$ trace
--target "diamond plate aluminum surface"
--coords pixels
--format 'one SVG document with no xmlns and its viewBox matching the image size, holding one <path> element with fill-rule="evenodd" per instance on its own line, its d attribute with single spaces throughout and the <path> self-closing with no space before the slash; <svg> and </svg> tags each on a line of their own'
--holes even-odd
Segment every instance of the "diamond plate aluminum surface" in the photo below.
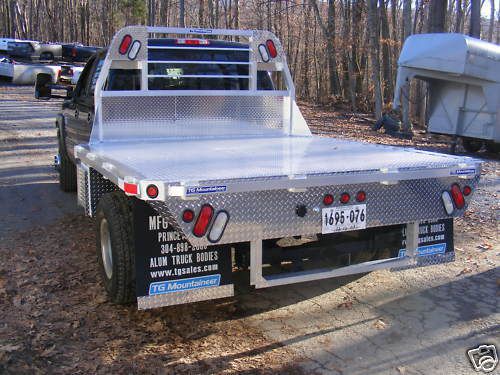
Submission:
<svg viewBox="0 0 500 375">
<path fill-rule="evenodd" d="M 379 173 L 383 179 L 382 169 L 391 170 L 414 171 L 457 166 L 461 163 L 477 164 L 476 159 L 422 151 L 412 149 L 363 143 L 316 136 L 306 137 L 282 136 L 280 137 L 247 137 L 216 139 L 167 140 L 95 143 L 89 146 L 90 152 L 95 153 L 101 160 L 116 164 L 122 163 L 145 179 L 162 181 L 167 183 L 202 182 L 212 182 L 216 181 L 261 178 L 267 179 L 297 175 L 323 175 L 345 173 L 368 172 Z"/>
<path fill-rule="evenodd" d="M 220 243 L 231 243 L 290 236 L 321 233 L 322 210 L 322 199 L 325 193 L 334 194 L 335 204 L 329 207 L 340 206 L 339 197 L 341 193 L 348 192 L 353 198 L 360 189 L 367 193 L 366 203 L 367 227 L 374 227 L 450 217 L 445 212 L 441 199 L 441 192 L 449 189 L 454 182 L 465 184 L 455 177 L 426 179 L 401 181 L 395 185 L 384 185 L 377 183 L 315 187 L 300 193 L 292 193 L 286 190 L 276 190 L 241 193 L 230 193 L 202 196 L 196 201 L 186 201 L 169 196 L 165 202 L 149 202 L 153 207 L 170 221 L 174 218 L 185 235 L 193 245 L 209 245 L 207 238 L 197 238 L 192 233 L 192 224 L 185 224 L 180 218 L 183 210 L 189 208 L 198 213 L 201 205 L 208 203 L 217 211 L 226 210 L 231 216 Z M 298 217 L 295 212 L 297 205 L 306 205 L 307 213 L 305 217 Z M 473 188 L 477 185 L 479 178 L 467 180 L 467 184 Z M 453 216 L 462 216 L 465 209 L 455 211 Z M 467 205 L 472 196 L 466 198 Z M 350 204 L 355 204 L 354 198 Z"/>
<path fill-rule="evenodd" d="M 138 308 L 139 310 L 166 306 L 176 305 L 201 301 L 234 296 L 234 284 L 222 285 L 224 286 L 197 289 L 163 294 L 153 296 L 137 297 Z"/>
<path fill-rule="evenodd" d="M 389 270 L 395 272 L 422 267 L 452 262 L 455 260 L 455 252 L 451 251 L 444 254 L 437 254 L 425 256 L 415 257 L 413 262 L 411 264 L 399 267 L 394 267 Z"/>
<path fill-rule="evenodd" d="M 136 96 L 102 97 L 102 136 L 105 141 L 114 140 L 158 138 L 200 137 L 245 136 L 279 135 L 283 134 L 283 129 L 288 123 L 284 116 L 284 100 L 282 96 Z"/>
<path fill-rule="evenodd" d="M 86 215 L 91 216 L 89 208 L 88 191 L 88 168 L 78 163 L 77 168 L 77 200 L 78 204 L 84 208 Z"/>
<path fill-rule="evenodd" d="M 89 183 L 90 189 L 90 203 L 89 212 L 86 213 L 91 215 L 89 216 L 94 216 L 96 212 L 97 206 L 99 200 L 104 194 L 115 191 L 120 190 L 114 183 L 109 180 L 105 178 L 98 172 L 94 168 L 89 168 L 90 184 Z"/>
</svg>

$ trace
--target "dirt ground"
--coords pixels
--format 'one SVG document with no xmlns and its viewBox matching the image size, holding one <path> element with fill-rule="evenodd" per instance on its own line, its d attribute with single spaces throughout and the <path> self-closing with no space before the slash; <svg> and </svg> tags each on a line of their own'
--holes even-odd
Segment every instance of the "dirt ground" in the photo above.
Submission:
<svg viewBox="0 0 500 375">
<path fill-rule="evenodd" d="M 195 374 L 199 373 L 290 374 L 474 374 L 465 352 L 481 343 L 495 343 L 500 350 L 500 246 L 498 238 L 499 200 L 499 162 L 497 156 L 481 152 L 476 155 L 484 160 L 481 184 L 465 217 L 455 221 L 455 240 L 457 259 L 454 263 L 398 272 L 378 271 L 371 274 L 258 290 L 240 286 L 238 295 L 233 298 L 138 312 L 136 306 L 115 306 L 108 302 L 98 275 L 93 224 L 76 205 L 76 196 L 58 191 L 57 177 L 51 166 L 56 147 L 54 117 L 60 102 L 35 102 L 30 87 L 16 87 L 3 83 L 0 87 L 0 317 L 0 373 L 65 373 Z M 387 144 L 413 146 L 423 149 L 447 152 L 446 140 L 418 132 L 412 141 L 396 139 L 370 130 L 370 116 L 339 112 L 302 104 L 306 118 L 316 133 Z"/>
</svg>

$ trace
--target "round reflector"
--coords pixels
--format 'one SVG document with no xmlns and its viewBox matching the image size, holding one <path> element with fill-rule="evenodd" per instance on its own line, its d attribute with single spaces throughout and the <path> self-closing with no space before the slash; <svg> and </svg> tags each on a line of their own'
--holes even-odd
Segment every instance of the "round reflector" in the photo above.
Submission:
<svg viewBox="0 0 500 375">
<path fill-rule="evenodd" d="M 146 194 L 147 194 L 149 198 L 153 199 L 157 197 L 159 193 L 158 187 L 156 185 L 150 184 L 152 185 L 148 185 L 146 189 Z"/>
<path fill-rule="evenodd" d="M 359 202 L 364 202 L 366 199 L 366 193 L 363 191 L 359 191 L 356 195 L 356 201 Z"/>
<path fill-rule="evenodd" d="M 345 192 L 341 194 L 340 198 L 340 202 L 344 204 L 348 203 L 350 200 L 350 195 L 346 192 Z"/>
<path fill-rule="evenodd" d="M 194 218 L 194 214 L 193 210 L 189 209 L 185 209 L 182 216 L 182 220 L 187 223 L 188 223 L 192 222 Z"/>
<path fill-rule="evenodd" d="M 323 199 L 323 201 L 324 205 L 328 205 L 326 206 L 333 204 L 334 200 L 334 196 L 331 194 L 326 194 Z"/>
<path fill-rule="evenodd" d="M 197 220 L 193 229 L 193 233 L 196 237 L 200 237 L 204 236 L 207 231 L 209 225 L 213 215 L 213 209 L 210 205 L 206 204 L 202 206 L 199 214 Z"/>
<path fill-rule="evenodd" d="M 469 186 L 464 186 L 463 190 L 463 194 L 466 196 L 469 196 L 472 192 L 472 188 Z"/>
</svg>

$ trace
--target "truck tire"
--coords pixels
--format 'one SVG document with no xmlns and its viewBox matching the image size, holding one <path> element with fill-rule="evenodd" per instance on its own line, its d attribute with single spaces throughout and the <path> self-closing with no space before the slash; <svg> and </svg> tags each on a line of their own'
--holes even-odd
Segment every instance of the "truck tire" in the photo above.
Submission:
<svg viewBox="0 0 500 375">
<path fill-rule="evenodd" d="M 135 297 L 135 258 L 132 211 L 130 201 L 122 192 L 113 192 L 104 195 L 100 200 L 97 207 L 96 218 L 96 240 L 97 244 L 96 249 L 100 271 L 108 297 L 113 303 L 122 304 L 126 304 L 134 301 Z"/>
<path fill-rule="evenodd" d="M 59 177 L 59 181 L 60 189 L 65 192 L 75 192 L 77 189 L 77 182 L 76 167 L 67 154 L 65 149 L 62 145 L 61 137 L 58 135 L 59 143 L 59 163 L 58 167 Z"/>
<path fill-rule="evenodd" d="M 471 138 L 463 138 L 462 142 L 464 149 L 468 152 L 474 153 L 480 150 L 483 144 L 482 140 Z"/>
</svg>

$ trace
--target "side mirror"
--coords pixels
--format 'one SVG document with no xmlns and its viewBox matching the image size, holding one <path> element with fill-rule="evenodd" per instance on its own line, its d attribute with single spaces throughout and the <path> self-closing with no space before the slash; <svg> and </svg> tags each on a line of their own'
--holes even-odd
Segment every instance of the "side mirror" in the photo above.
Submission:
<svg viewBox="0 0 500 375">
<path fill-rule="evenodd" d="M 35 98 L 41 100 L 50 100 L 52 96 L 52 87 L 51 89 L 52 82 L 52 78 L 50 74 L 44 73 L 40 73 L 36 76 L 35 85 Z"/>
</svg>

